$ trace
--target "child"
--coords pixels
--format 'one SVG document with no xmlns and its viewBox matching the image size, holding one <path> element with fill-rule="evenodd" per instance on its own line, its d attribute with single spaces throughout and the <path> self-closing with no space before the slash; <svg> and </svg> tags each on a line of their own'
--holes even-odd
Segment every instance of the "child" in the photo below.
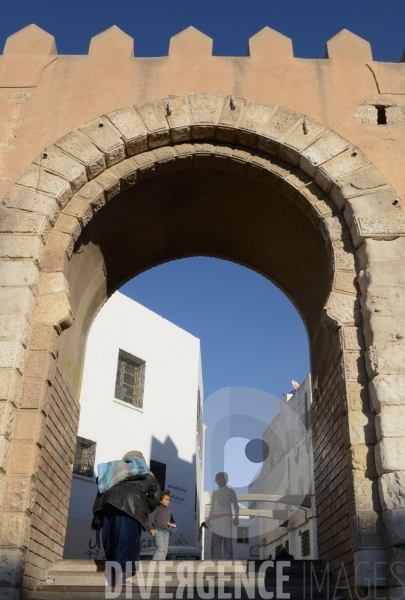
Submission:
<svg viewBox="0 0 405 600">
<path fill-rule="evenodd" d="M 229 560 L 233 559 L 232 542 L 232 524 L 236 527 L 239 523 L 239 508 L 235 491 L 231 488 L 227 487 L 228 476 L 226 472 L 221 472 L 216 475 L 215 480 L 219 488 L 212 493 L 210 513 L 206 523 L 212 526 L 211 553 L 211 558 Z M 232 520 L 232 513 L 231 504 L 233 505 L 235 516 Z"/>
<path fill-rule="evenodd" d="M 171 511 L 168 507 L 170 503 L 170 491 L 168 490 L 162 492 L 159 505 L 154 511 L 149 514 L 148 525 L 148 529 L 150 534 L 155 536 L 155 540 L 157 549 L 153 557 L 153 560 L 157 561 L 166 559 L 168 548 L 170 527 L 177 527 Z"/>
</svg>

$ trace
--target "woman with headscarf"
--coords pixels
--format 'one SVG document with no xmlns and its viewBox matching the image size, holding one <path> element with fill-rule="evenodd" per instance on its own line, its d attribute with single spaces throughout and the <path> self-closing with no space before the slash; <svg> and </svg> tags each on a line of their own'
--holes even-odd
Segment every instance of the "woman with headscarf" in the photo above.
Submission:
<svg viewBox="0 0 405 600">
<path fill-rule="evenodd" d="M 122 571 L 122 583 L 136 570 L 136 565 L 140 559 L 140 553 L 141 531 L 146 529 L 148 525 L 148 516 L 159 504 L 161 489 L 154 476 L 150 473 L 142 453 L 138 451 L 131 451 L 126 454 L 121 461 L 115 461 L 98 465 L 98 492 L 93 508 L 93 516 L 92 529 L 99 531 L 102 527 L 102 538 L 107 561 L 114 561 L 120 564 Z M 127 573 L 127 562 L 132 562 L 131 572 Z"/>
</svg>

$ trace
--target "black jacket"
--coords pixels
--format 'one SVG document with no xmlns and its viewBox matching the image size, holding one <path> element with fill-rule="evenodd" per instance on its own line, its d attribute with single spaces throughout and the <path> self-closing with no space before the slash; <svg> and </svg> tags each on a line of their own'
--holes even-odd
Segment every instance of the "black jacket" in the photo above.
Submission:
<svg viewBox="0 0 405 600">
<path fill-rule="evenodd" d="M 98 493 L 93 508 L 93 512 L 94 516 L 91 528 L 96 531 L 101 529 L 103 525 L 103 514 L 105 504 L 109 504 L 126 513 L 137 520 L 145 530 L 148 524 L 148 515 L 159 505 L 161 491 L 160 487 L 156 480 L 151 474 L 144 476 L 133 476 L 115 485 L 102 494 Z"/>
</svg>

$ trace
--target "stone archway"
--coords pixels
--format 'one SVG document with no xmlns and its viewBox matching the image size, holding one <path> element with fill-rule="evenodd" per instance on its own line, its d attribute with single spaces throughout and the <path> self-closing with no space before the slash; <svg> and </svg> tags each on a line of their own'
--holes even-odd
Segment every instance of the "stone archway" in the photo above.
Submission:
<svg viewBox="0 0 405 600">
<path fill-rule="evenodd" d="M 405 220 L 401 202 L 382 175 L 359 150 L 325 126 L 290 110 L 240 98 L 204 93 L 163 98 L 112 112 L 77 129 L 43 151 L 5 195 L 1 206 L 0 247 L 5 260 L 0 264 L 1 300 L 1 369 L 2 417 L 0 467 L 4 471 L 0 539 L 3 559 L 8 565 L 5 586 L 21 586 L 30 591 L 63 549 L 70 485 L 69 462 L 73 456 L 79 411 L 78 398 L 86 337 L 94 316 L 111 293 L 128 278 L 163 261 L 202 253 L 234 260 L 255 269 L 278 284 L 293 301 L 303 317 L 309 336 L 315 399 L 313 417 L 320 554 L 338 570 L 342 561 L 352 584 L 363 586 L 373 577 L 377 586 L 388 587 L 384 564 L 376 574 L 373 565 L 386 562 L 386 549 L 405 542 L 402 460 L 405 446 L 402 432 L 404 395 L 400 385 L 403 376 L 402 343 Z M 298 274 L 294 260 L 305 266 Z M 389 550 L 390 561 L 397 551 Z"/>
</svg>

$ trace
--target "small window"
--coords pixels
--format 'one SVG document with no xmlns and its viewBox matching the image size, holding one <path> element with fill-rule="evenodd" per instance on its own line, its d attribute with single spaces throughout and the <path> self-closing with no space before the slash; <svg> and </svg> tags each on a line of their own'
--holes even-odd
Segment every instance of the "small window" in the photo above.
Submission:
<svg viewBox="0 0 405 600">
<path fill-rule="evenodd" d="M 301 533 L 301 552 L 303 557 L 310 555 L 310 532 L 311 531 L 307 530 Z"/>
<path fill-rule="evenodd" d="M 237 530 L 237 543 L 249 543 L 249 535 L 248 528 L 246 527 L 238 527 Z"/>
<path fill-rule="evenodd" d="M 145 361 L 142 360 L 120 349 L 119 351 L 115 393 L 115 398 L 128 403 L 138 408 L 143 408 L 143 400 L 145 373 Z"/>
<path fill-rule="evenodd" d="M 76 451 L 73 468 L 73 473 L 83 476 L 92 478 L 94 474 L 95 453 L 96 449 L 96 442 L 81 437 L 77 437 Z"/>
<path fill-rule="evenodd" d="M 159 484 L 161 488 L 161 490 L 165 490 L 166 482 L 166 464 L 157 461 L 151 460 L 150 463 L 150 470 Z"/>
</svg>

